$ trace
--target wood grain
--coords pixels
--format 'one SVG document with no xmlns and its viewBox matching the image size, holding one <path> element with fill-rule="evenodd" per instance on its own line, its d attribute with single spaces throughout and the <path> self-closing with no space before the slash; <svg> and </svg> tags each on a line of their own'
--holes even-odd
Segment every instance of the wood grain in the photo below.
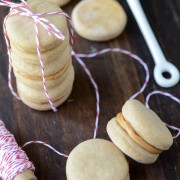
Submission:
<svg viewBox="0 0 180 180">
<path fill-rule="evenodd" d="M 7 129 L 13 133 L 19 145 L 31 140 L 41 140 L 49 143 L 62 152 L 68 154 L 79 143 L 88 139 L 92 138 L 95 116 L 95 96 L 93 88 L 86 75 L 77 62 L 74 61 L 76 76 L 73 91 L 69 99 L 74 101 L 64 103 L 56 114 L 50 111 L 44 112 L 40 112 L 30 109 L 12 96 L 8 88 L 7 75 L 8 58 L 3 33 L 2 22 L 9 9 L 4 7 L 0 7 L 0 88 L 0 116 L 6 124 Z M 106 132 L 106 125 L 108 121 L 118 113 L 126 100 L 135 92 L 139 89 L 144 80 L 144 69 L 129 58 L 130 57 L 113 53 L 104 55 L 97 58 L 89 59 L 84 60 L 91 71 L 93 76 L 98 84 L 100 89 L 101 101 L 100 128 L 99 127 L 98 138 L 109 139 Z M 175 0 L 171 1 L 167 0 L 148 0 L 142 2 L 142 4 L 150 23 L 167 58 L 180 69 L 180 4 L 179 0 Z M 115 40 L 104 43 L 91 42 L 77 36 L 74 48 L 77 52 L 88 53 L 108 47 L 118 47 L 129 50 L 141 56 L 147 63 L 152 74 L 154 65 L 152 58 L 143 38 L 125 1 L 119 0 L 125 9 L 128 15 L 128 24 L 123 34 Z M 180 138 L 175 140 L 172 148 L 161 155 L 157 162 L 152 165 L 142 165 L 133 161 L 129 157 L 131 179 L 138 180 L 173 180 L 180 179 Z M 27 154 L 36 167 L 35 173 L 39 180 L 62 180 L 66 179 L 65 167 L 66 165 L 66 158 L 62 158 L 46 148 L 39 145 L 32 145 L 24 149 Z M 180 127 L 179 105 L 162 96 L 152 97 L 151 104 L 152 109 L 166 122 Z M 138 97 L 139 100 L 144 101 L 145 96 L 151 91 L 156 89 L 165 90 L 180 98 L 180 86 L 179 84 L 172 88 L 168 89 L 164 89 L 157 86 L 152 76 L 151 78 L 148 87 L 143 95 Z M 70 14 L 73 8 L 78 1 L 74 0 L 62 9 Z"/>
</svg>

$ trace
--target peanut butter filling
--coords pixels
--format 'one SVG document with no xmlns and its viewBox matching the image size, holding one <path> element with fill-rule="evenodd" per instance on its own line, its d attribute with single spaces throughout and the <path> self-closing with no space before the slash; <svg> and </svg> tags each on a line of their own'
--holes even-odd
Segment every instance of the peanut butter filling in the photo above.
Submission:
<svg viewBox="0 0 180 180">
<path fill-rule="evenodd" d="M 116 120 L 121 127 L 127 132 L 131 139 L 144 149 L 151 153 L 155 154 L 159 154 L 163 151 L 161 150 L 160 150 L 154 147 L 147 142 L 138 135 L 132 127 L 124 118 L 122 114 L 123 113 L 119 113 L 118 115 L 117 113 Z"/>
</svg>

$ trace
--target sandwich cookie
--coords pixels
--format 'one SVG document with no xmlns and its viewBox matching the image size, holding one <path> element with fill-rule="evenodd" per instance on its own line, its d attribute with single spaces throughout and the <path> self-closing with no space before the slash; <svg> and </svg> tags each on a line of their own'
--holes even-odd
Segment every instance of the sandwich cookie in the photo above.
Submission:
<svg viewBox="0 0 180 180">
<path fill-rule="evenodd" d="M 11 55 L 12 59 L 15 55 L 15 59 L 16 57 L 20 60 L 18 61 L 23 61 L 23 62 L 28 64 L 39 65 L 39 60 L 38 62 L 39 57 L 38 56 L 36 51 L 36 53 L 22 49 L 19 47 L 15 45 L 11 42 Z M 56 47 L 47 51 L 41 53 L 42 58 L 45 64 L 55 60 L 59 58 L 61 56 L 62 52 L 66 51 L 67 48 L 70 48 L 69 43 L 69 38 L 68 40 L 69 35 L 69 31 L 66 36 L 65 34 L 66 39 Z"/>
<path fill-rule="evenodd" d="M 40 89 L 34 89 L 29 87 L 25 85 L 19 81 L 17 81 L 17 89 L 19 94 L 24 96 L 25 98 L 30 100 L 35 103 L 43 103 L 47 102 L 47 98 L 45 93 Z M 47 89 L 49 90 L 49 94 L 52 100 L 55 100 L 68 90 L 70 88 L 72 89 L 73 84 L 75 75 L 74 70 L 69 73 L 69 74 L 65 79 L 65 80 L 55 87 Z"/>
<path fill-rule="evenodd" d="M 170 132 L 166 126 L 158 116 L 151 110 L 145 107 L 143 104 L 136 100 L 128 100 L 124 105 L 122 109 L 122 113 L 120 113 L 114 118 L 109 121 L 107 125 L 107 132 L 109 136 L 115 145 L 124 153 L 133 159 L 140 163 L 147 164 L 154 163 L 158 157 L 161 152 L 169 149 L 173 142 L 173 138 Z"/>
<path fill-rule="evenodd" d="M 29 17 L 25 18 L 24 16 L 18 15 L 13 15 L 15 16 L 10 16 L 7 20 L 6 26 L 9 39 L 10 39 L 10 43 L 12 43 L 21 49 L 33 53 L 37 53 L 36 33 L 34 27 L 34 22 L 31 17 L 30 19 Z M 41 53 L 45 52 L 57 47 L 60 43 L 63 44 L 64 42 L 59 40 L 57 37 L 49 35 L 47 30 L 45 30 L 42 26 L 38 26 L 38 27 L 40 46 Z M 40 13 L 51 12 L 62 12 L 62 11 L 57 5 L 57 4 L 47 1 L 43 0 L 28 0 L 27 2 L 28 6 L 32 12 L 36 14 Z M 63 33 L 61 34 L 67 34 L 68 30 L 66 18 L 64 16 L 60 15 L 47 15 L 42 17 L 45 18 L 53 24 L 58 29 Z"/>
<path fill-rule="evenodd" d="M 86 39 L 94 41 L 105 41 L 113 39 L 120 35 L 124 29 L 126 25 L 127 21 L 127 17 L 125 12 L 121 5 L 116 1 L 112 0 L 84 0 L 79 2 L 73 10 L 72 15 L 72 19 L 76 32 L 81 36 Z"/>
<path fill-rule="evenodd" d="M 39 102 L 37 103 L 30 101 L 23 96 L 23 95 L 22 93 L 21 98 L 22 102 L 33 109 L 35 109 L 41 111 L 45 111 L 51 109 L 50 105 L 47 101 L 47 103 Z M 54 105 L 56 108 L 65 102 L 70 95 L 72 90 L 72 87 L 68 87 L 70 88 L 66 90 L 65 94 L 61 95 L 62 96 L 57 99 L 53 101 Z"/>
<path fill-rule="evenodd" d="M 92 139 L 81 143 L 73 149 L 68 158 L 66 166 L 66 170 L 67 180 L 128 180 L 130 179 L 129 174 L 129 167 L 127 161 L 124 156 L 122 152 L 112 143 L 106 140 L 100 139 Z"/>
<path fill-rule="evenodd" d="M 37 60 L 39 63 L 38 65 L 31 64 L 27 63 L 23 60 L 17 56 L 13 53 L 12 52 L 11 56 L 13 60 L 12 65 L 14 70 L 19 73 L 23 76 L 37 76 L 42 77 L 42 75 L 40 63 L 37 58 Z M 49 76 L 58 72 L 62 70 L 66 64 L 70 64 L 71 60 L 72 62 L 72 58 L 73 57 L 69 56 L 70 52 L 70 47 L 67 47 L 61 54 L 58 58 L 51 61 L 49 61 L 46 63 L 44 63 L 45 69 L 44 68 L 45 76 Z"/>
<path fill-rule="evenodd" d="M 72 64 L 67 64 L 62 70 L 57 73 L 53 74 L 54 75 L 48 76 L 46 78 L 46 84 L 47 88 L 51 88 L 55 87 L 59 85 L 65 80 L 68 75 L 74 71 Z M 17 80 L 28 87 L 35 89 L 42 89 L 44 88 L 43 85 L 42 77 L 27 76 L 23 76 L 19 74 L 19 73 L 14 70 L 14 73 Z"/>
</svg>

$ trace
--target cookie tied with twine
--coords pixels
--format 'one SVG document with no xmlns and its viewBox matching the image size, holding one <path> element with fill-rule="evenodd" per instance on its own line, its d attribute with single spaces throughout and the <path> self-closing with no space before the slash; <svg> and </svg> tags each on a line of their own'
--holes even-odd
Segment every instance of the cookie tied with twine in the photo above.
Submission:
<svg viewBox="0 0 180 180">
<path fill-rule="evenodd" d="M 37 110 L 46 110 L 53 109 L 55 112 L 57 107 L 62 104 L 69 96 L 72 90 L 74 79 L 74 69 L 72 65 L 71 48 L 69 41 L 72 43 L 72 31 L 69 32 L 66 19 L 70 20 L 69 16 L 62 11 L 58 6 L 58 5 L 52 2 L 41 0 L 30 0 L 26 2 L 22 0 L 21 4 L 12 3 L 4 0 L 5 5 L 11 7 L 10 13 L 6 17 L 4 21 L 4 32 L 8 49 L 9 59 L 9 86 L 13 95 L 22 100 L 27 105 Z M 12 85 L 12 79 L 11 75 L 12 67 L 15 75 L 18 93 L 20 95 L 17 95 Z"/>
</svg>

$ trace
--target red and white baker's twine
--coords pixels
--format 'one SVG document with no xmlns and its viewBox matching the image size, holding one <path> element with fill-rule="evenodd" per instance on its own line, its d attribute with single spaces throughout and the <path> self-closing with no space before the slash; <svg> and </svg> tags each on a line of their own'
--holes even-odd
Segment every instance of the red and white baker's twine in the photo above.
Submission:
<svg viewBox="0 0 180 180">
<path fill-rule="evenodd" d="M 144 91 L 146 87 L 150 77 L 149 70 L 146 64 L 141 58 L 134 54 L 129 51 L 118 48 L 109 48 L 102 50 L 95 53 L 89 54 L 79 54 L 72 51 L 72 56 L 76 57 L 75 58 L 83 68 L 88 76 L 90 80 L 94 87 L 96 96 L 96 119 L 95 124 L 93 137 L 94 139 L 96 138 L 98 129 L 99 122 L 100 106 L 99 108 L 100 99 L 98 87 L 91 74 L 89 70 L 82 60 L 79 58 L 89 58 L 96 57 L 103 54 L 110 52 L 115 52 L 124 54 L 129 56 L 134 59 L 134 60 L 138 62 L 144 67 L 146 74 L 145 82 L 144 83 L 140 90 L 132 96 L 131 96 L 130 100 L 131 99 L 135 98 Z"/>
<path fill-rule="evenodd" d="M 147 108 L 151 108 L 149 106 L 149 102 L 150 98 L 154 95 L 159 95 L 157 94 L 162 95 L 168 97 L 176 102 L 180 105 L 180 99 L 179 99 L 171 94 L 163 91 L 159 91 L 158 90 L 154 91 L 150 93 L 147 95 L 145 104 Z M 178 128 L 174 126 L 167 124 L 166 125 L 166 126 L 173 130 L 177 131 L 177 134 L 173 137 L 174 139 L 178 137 L 180 134 L 180 128 Z"/>
<path fill-rule="evenodd" d="M 33 14 L 29 8 L 24 0 L 21 0 L 21 4 L 12 3 L 7 0 L 1 0 L 0 6 L 4 6 L 9 7 L 13 10 L 6 16 L 3 24 L 5 40 L 6 41 L 9 59 L 8 83 L 12 94 L 18 99 L 21 100 L 13 88 L 12 81 L 12 75 L 11 77 L 12 69 L 12 62 L 10 54 L 11 49 L 7 33 L 6 26 L 6 22 L 9 17 L 16 14 L 29 17 L 34 20 L 36 41 L 37 47 L 37 52 L 39 59 L 41 67 L 42 77 L 44 90 L 51 107 L 54 112 L 57 111 L 51 98 L 49 95 L 46 84 L 44 62 L 41 55 L 40 50 L 39 33 L 38 28 L 38 24 L 43 26 L 45 30 L 47 30 L 48 34 L 56 36 L 59 40 L 63 41 L 65 38 L 63 34 L 53 24 L 43 17 L 47 15 L 62 15 L 66 17 L 69 23 L 70 29 L 70 41 L 71 47 L 73 44 L 73 30 L 72 23 L 70 17 L 66 13 L 62 12 L 53 12 L 38 14 Z M 3 179 L 12 180 L 15 175 L 22 172 L 26 169 L 30 169 L 34 170 L 34 167 L 32 163 L 28 161 L 28 159 L 24 152 L 17 145 L 15 141 L 13 136 L 5 129 L 4 124 L 0 120 L 0 150 L 2 149 L 4 153 L 0 153 L 0 175 Z M 100 101 L 99 90 L 97 84 L 91 74 L 89 70 L 81 58 L 89 58 L 96 57 L 105 53 L 112 52 L 116 52 L 124 54 L 129 56 L 142 65 L 145 71 L 146 75 L 145 81 L 143 85 L 139 91 L 133 95 L 132 95 L 130 99 L 134 99 L 145 90 L 150 78 L 149 70 L 146 64 L 141 58 L 134 54 L 126 50 L 121 49 L 117 48 L 109 48 L 98 52 L 90 54 L 79 54 L 72 50 L 72 55 L 78 62 L 82 67 L 89 78 L 95 90 L 96 98 L 96 117 L 94 130 L 93 134 L 93 138 L 96 138 L 98 129 L 99 122 L 100 106 L 99 107 Z M 40 141 L 30 141 L 23 145 L 23 147 L 27 146 L 31 144 L 41 144 L 49 148 L 59 155 L 65 157 L 69 156 L 58 151 L 47 143 Z M 174 100 L 180 104 L 180 100 L 172 95 L 161 91 L 154 91 L 147 96 L 146 102 L 146 106 L 149 107 L 148 103 L 151 96 L 156 94 L 160 94 L 169 97 Z M 180 129 L 174 126 L 168 125 L 167 126 L 172 129 L 178 131 L 178 134 L 173 138 L 177 138 L 180 134 Z"/>
<path fill-rule="evenodd" d="M 37 141 L 33 140 L 35 141 L 30 141 L 24 144 L 22 147 L 23 148 L 31 144 L 40 144 L 46 147 L 47 147 L 60 156 L 66 157 L 67 159 L 68 155 L 65 154 L 60 152 L 47 143 L 42 141 Z"/>
<path fill-rule="evenodd" d="M 3 180 L 13 180 L 15 176 L 23 172 L 28 169 L 32 170 L 33 172 L 35 169 L 35 168 L 32 162 L 29 161 L 29 159 L 26 154 L 17 144 L 15 140 L 13 135 L 5 128 L 4 124 L 1 119 L 0 122 L 0 178 L 3 178 Z"/>
</svg>

